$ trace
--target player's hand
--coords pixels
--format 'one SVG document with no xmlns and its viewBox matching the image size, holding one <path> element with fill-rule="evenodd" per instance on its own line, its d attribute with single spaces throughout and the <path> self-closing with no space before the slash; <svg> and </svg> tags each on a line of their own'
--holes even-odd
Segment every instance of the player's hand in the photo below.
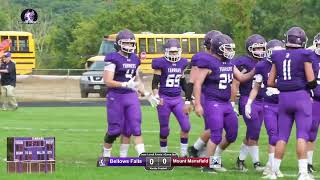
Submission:
<svg viewBox="0 0 320 180">
<path fill-rule="evenodd" d="M 195 111 L 196 115 L 200 117 L 203 116 L 204 112 L 204 111 L 201 105 L 195 105 Z"/>
<path fill-rule="evenodd" d="M 234 112 L 235 112 L 237 116 L 239 116 L 239 112 L 237 108 L 235 106 L 235 102 L 231 102 L 232 107 Z"/>
<path fill-rule="evenodd" d="M 164 99 L 162 98 L 160 98 L 160 103 L 159 104 L 160 106 L 164 105 Z"/>
<path fill-rule="evenodd" d="M 184 108 L 183 109 L 184 113 L 188 114 L 192 111 L 192 107 L 190 101 L 185 101 Z"/>
<path fill-rule="evenodd" d="M 159 105 L 161 100 L 160 101 L 159 95 L 153 96 L 155 95 L 149 95 L 147 98 L 152 107 L 155 107 Z"/>
<path fill-rule="evenodd" d="M 268 96 L 277 95 L 275 94 L 280 94 L 280 92 L 277 88 L 267 87 L 266 95 Z"/>
<path fill-rule="evenodd" d="M 126 83 L 126 87 L 128 88 L 136 91 L 138 89 L 139 83 L 135 81 L 135 76 L 133 77 Z"/>
<path fill-rule="evenodd" d="M 251 104 L 248 104 L 248 102 L 245 106 L 245 114 L 247 118 L 251 119 Z"/>
</svg>

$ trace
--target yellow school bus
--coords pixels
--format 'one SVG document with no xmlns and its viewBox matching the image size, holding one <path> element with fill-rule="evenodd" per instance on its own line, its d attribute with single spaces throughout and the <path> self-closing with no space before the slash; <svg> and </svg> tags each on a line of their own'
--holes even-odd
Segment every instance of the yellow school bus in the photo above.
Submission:
<svg viewBox="0 0 320 180">
<path fill-rule="evenodd" d="M 12 55 L 12 59 L 16 64 L 17 74 L 27 74 L 31 73 L 33 68 L 35 68 L 35 47 L 34 40 L 32 34 L 28 32 L 18 31 L 0 31 L 0 38 L 1 42 L 6 39 L 11 39 L 12 43 L 10 48 L 9 49 Z"/>
<path fill-rule="evenodd" d="M 138 56 L 139 56 L 141 60 L 141 64 L 140 69 L 143 73 L 152 73 L 153 71 L 151 67 L 151 62 L 153 58 L 160 57 L 164 55 L 163 46 L 167 39 L 174 38 L 179 40 L 181 45 L 182 51 L 182 57 L 186 58 L 190 60 L 193 55 L 198 52 L 204 50 L 203 42 L 204 34 L 196 34 L 192 32 L 181 34 L 159 34 L 147 33 L 135 34 L 137 44 L 137 48 L 136 52 Z M 100 47 L 98 55 L 90 58 L 87 60 L 86 67 L 89 67 L 93 62 L 98 61 L 103 61 L 106 54 L 114 51 L 114 43 L 116 38 L 116 34 L 109 35 L 105 35 Z"/>
</svg>

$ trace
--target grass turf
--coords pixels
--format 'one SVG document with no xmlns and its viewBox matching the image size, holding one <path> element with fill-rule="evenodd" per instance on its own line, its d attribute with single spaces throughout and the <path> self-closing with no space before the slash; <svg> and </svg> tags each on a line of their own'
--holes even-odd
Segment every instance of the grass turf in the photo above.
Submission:
<svg viewBox="0 0 320 180">
<path fill-rule="evenodd" d="M 60 107 L 50 108 L 43 107 L 39 108 L 21 108 L 15 112 L 0 112 L 0 157 L 1 161 L 0 166 L 0 179 L 100 179 L 104 178 L 119 179 L 128 179 L 132 178 L 145 179 L 201 179 L 257 179 L 261 177 L 261 174 L 254 171 L 252 165 L 251 160 L 248 156 L 246 163 L 249 168 L 249 172 L 244 174 L 239 172 L 230 171 L 226 173 L 212 174 L 201 173 L 199 168 L 176 168 L 172 171 L 164 172 L 145 171 L 143 167 L 118 167 L 96 168 L 96 162 L 98 157 L 101 153 L 103 139 L 106 127 L 106 115 L 104 107 Z M 56 137 L 56 172 L 52 174 L 7 174 L 5 161 L 6 155 L 6 136 L 52 136 Z M 142 107 L 143 120 L 142 129 L 147 152 L 159 152 L 159 126 L 157 118 L 156 110 L 150 107 Z M 297 160 L 295 150 L 295 131 L 293 130 L 281 168 L 283 173 L 290 176 L 283 179 L 297 179 L 292 176 L 297 175 Z M 225 167 L 229 169 L 233 169 L 246 128 L 241 117 L 239 120 L 239 134 L 236 142 L 229 147 L 227 151 L 223 153 L 223 162 Z M 170 124 L 171 132 L 169 137 L 168 144 L 170 152 L 179 152 L 180 145 L 179 134 L 179 125 L 172 114 Z M 190 118 L 191 120 L 192 129 L 190 133 L 189 144 L 192 144 L 198 137 L 203 128 L 203 120 L 192 114 Z M 267 134 L 263 125 L 260 137 L 260 160 L 264 165 L 268 157 L 267 148 Z M 319 159 L 320 155 L 319 150 L 320 146 L 318 142 L 317 148 L 314 154 L 314 165 L 318 170 L 320 166 Z M 118 156 L 119 142 L 117 141 L 113 148 L 113 155 Z M 129 155 L 136 156 L 133 146 L 130 146 Z M 320 173 L 315 173 L 316 177 L 320 178 Z"/>
</svg>

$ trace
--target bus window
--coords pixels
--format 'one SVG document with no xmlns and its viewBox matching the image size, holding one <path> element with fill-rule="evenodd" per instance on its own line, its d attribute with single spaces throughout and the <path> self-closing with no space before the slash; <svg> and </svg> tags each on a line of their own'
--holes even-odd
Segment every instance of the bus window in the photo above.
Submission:
<svg viewBox="0 0 320 180">
<path fill-rule="evenodd" d="M 8 36 L 1 36 L 1 42 L 6 39 L 8 39 Z"/>
<path fill-rule="evenodd" d="M 157 53 L 163 52 L 163 39 L 161 38 L 157 38 L 156 41 L 156 45 L 157 49 L 156 52 L 159 52 Z"/>
<path fill-rule="evenodd" d="M 18 49 L 17 45 L 18 47 L 17 42 L 17 37 L 15 36 L 10 36 L 11 42 L 12 40 L 11 51 L 14 52 L 18 51 Z"/>
<path fill-rule="evenodd" d="M 198 52 L 197 49 L 197 39 L 195 38 L 191 38 L 190 41 L 190 53 L 193 53 L 194 54 Z"/>
<path fill-rule="evenodd" d="M 29 48 L 28 43 L 29 45 L 28 40 L 28 36 L 20 36 L 19 39 L 19 51 L 24 52 L 29 52 Z"/>
<path fill-rule="evenodd" d="M 146 52 L 146 39 L 145 38 L 141 38 L 140 40 L 139 38 L 139 51 L 142 52 Z"/>
<path fill-rule="evenodd" d="M 185 53 L 189 53 L 189 43 L 188 39 L 184 38 L 182 39 L 181 40 L 182 52 Z"/>
<path fill-rule="evenodd" d="M 199 52 L 204 51 L 204 44 L 203 46 L 204 39 L 203 38 L 199 38 L 198 40 Z"/>
<path fill-rule="evenodd" d="M 153 38 L 149 38 L 148 41 L 148 53 L 151 53 L 149 54 L 154 53 L 155 53 L 155 43 Z"/>
</svg>

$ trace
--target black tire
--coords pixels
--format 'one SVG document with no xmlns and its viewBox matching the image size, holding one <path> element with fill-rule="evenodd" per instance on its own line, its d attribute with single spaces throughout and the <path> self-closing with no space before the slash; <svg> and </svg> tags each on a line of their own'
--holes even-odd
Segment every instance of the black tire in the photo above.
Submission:
<svg viewBox="0 0 320 180">
<path fill-rule="evenodd" d="M 88 98 L 88 92 L 82 91 L 81 92 L 81 98 Z"/>
</svg>

